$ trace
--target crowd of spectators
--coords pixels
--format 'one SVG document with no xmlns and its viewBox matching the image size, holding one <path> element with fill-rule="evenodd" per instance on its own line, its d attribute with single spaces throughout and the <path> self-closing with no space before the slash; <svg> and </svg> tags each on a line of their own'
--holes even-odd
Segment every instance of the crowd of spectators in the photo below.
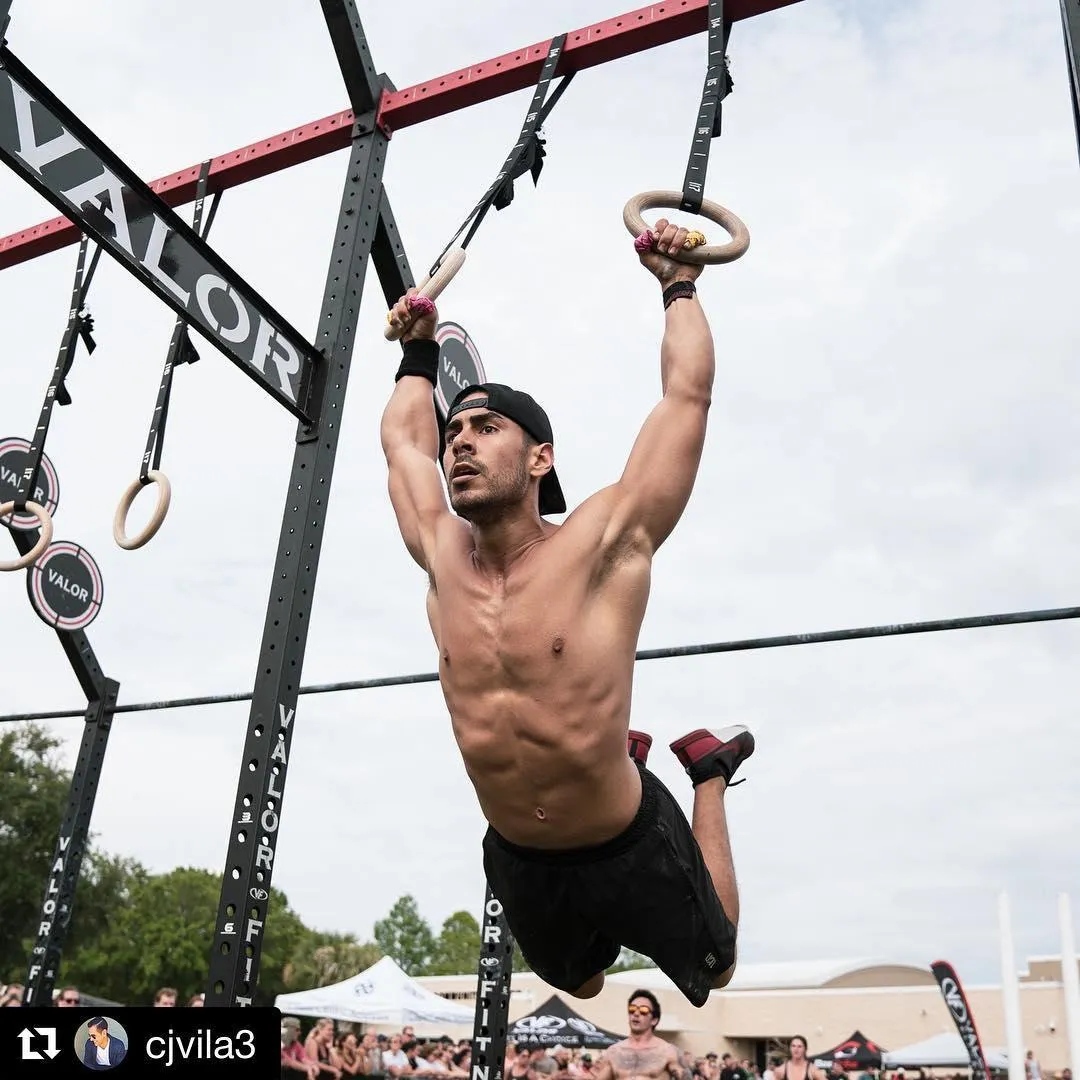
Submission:
<svg viewBox="0 0 1080 1080">
<path fill-rule="evenodd" d="M 96 998 L 86 1000 L 76 986 L 69 985 L 53 991 L 52 1005 L 56 1007 L 74 1007 L 108 1005 L 116 1004 Z M 21 1007 L 24 992 L 24 984 L 13 983 L 6 986 L 0 985 L 0 1007 Z M 156 991 L 152 1003 L 153 1007 L 174 1007 L 178 1005 L 179 991 L 170 987 L 161 987 Z M 187 1007 L 201 1007 L 205 1005 L 204 995 L 200 993 L 190 997 L 186 1003 Z"/>
<path fill-rule="evenodd" d="M 470 1075 L 471 1041 L 443 1036 L 436 1039 L 418 1039 L 411 1025 L 392 1035 L 370 1033 L 356 1034 L 348 1024 L 336 1031 L 333 1019 L 320 1019 L 301 1040 L 301 1024 L 295 1017 L 284 1017 L 281 1027 L 281 1075 L 283 1080 L 337 1080 L 346 1077 L 366 1076 L 376 1080 L 464 1080 Z M 587 1080 L 595 1074 L 604 1052 L 556 1046 L 548 1049 L 522 1044 L 508 1047 L 504 1068 L 505 1080 Z M 731 1053 L 696 1056 L 687 1050 L 679 1050 L 679 1060 L 689 1080 L 785 1080 L 780 1057 L 769 1058 L 764 1069 L 748 1059 L 737 1060 Z M 929 1080 L 922 1070 L 848 1069 L 836 1061 L 828 1069 L 814 1070 L 819 1080 Z M 85 999 L 77 986 L 68 985 L 54 991 L 52 1004 L 57 1007 L 95 1007 L 108 1003 L 96 998 Z M 1055 1074 L 1044 1073 L 1030 1050 L 1025 1059 L 1025 1080 L 1073 1080 L 1068 1067 Z M 24 984 L 0 985 L 0 1007 L 20 1007 L 24 992 Z M 160 987 L 152 1000 L 153 1007 L 177 1007 L 180 993 L 173 987 Z M 204 1007 L 203 993 L 188 998 L 186 1007 Z M 944 1080 L 964 1080 L 958 1073 Z"/>
<path fill-rule="evenodd" d="M 456 1042 L 448 1036 L 426 1041 L 417 1040 L 413 1026 L 405 1026 L 401 1032 L 392 1035 L 368 1033 L 359 1036 L 348 1027 L 335 1035 L 333 1020 L 325 1018 L 318 1021 L 301 1042 L 301 1026 L 298 1018 L 285 1016 L 281 1025 L 281 1073 L 283 1080 L 299 1080 L 301 1073 L 312 1080 L 338 1080 L 342 1077 L 366 1076 L 394 1080 L 403 1077 L 451 1079 L 468 1077 L 471 1060 L 471 1040 L 463 1039 Z"/>
<path fill-rule="evenodd" d="M 286 1015 L 281 1025 L 281 1080 L 333 1080 L 361 1076 L 377 1080 L 468 1078 L 470 1070 L 470 1039 L 456 1041 L 445 1035 L 435 1039 L 418 1039 L 411 1025 L 394 1034 L 355 1033 L 348 1024 L 336 1032 L 333 1019 L 320 1019 L 302 1040 L 300 1020 Z M 587 1080 L 596 1075 L 605 1051 L 556 1046 L 545 1049 L 527 1043 L 508 1046 L 503 1071 L 504 1080 Z M 679 1062 L 688 1080 L 783 1080 L 783 1057 L 769 1058 L 764 1068 L 748 1059 L 737 1060 L 732 1054 L 711 1052 L 698 1057 L 687 1050 L 678 1050 Z M 815 1080 L 930 1080 L 931 1070 L 846 1069 L 836 1061 L 826 1068 L 813 1068 Z M 1029 1054 L 1026 1080 L 1051 1080 L 1037 1065 Z M 1064 1069 L 1053 1080 L 1072 1080 L 1071 1070 Z M 967 1080 L 958 1074 L 943 1080 Z"/>
</svg>

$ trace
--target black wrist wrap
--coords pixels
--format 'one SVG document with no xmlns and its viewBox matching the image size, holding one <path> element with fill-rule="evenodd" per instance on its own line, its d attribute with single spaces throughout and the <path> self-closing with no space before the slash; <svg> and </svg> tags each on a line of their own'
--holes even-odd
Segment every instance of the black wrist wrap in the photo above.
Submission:
<svg viewBox="0 0 1080 1080">
<path fill-rule="evenodd" d="M 419 376 L 429 380 L 434 387 L 437 383 L 438 361 L 440 349 L 438 342 L 430 339 L 415 339 L 403 343 L 403 357 L 395 378 L 395 383 L 405 376 Z"/>
<path fill-rule="evenodd" d="M 681 298 L 689 298 L 696 295 L 696 288 L 695 283 L 683 280 L 680 280 L 667 287 L 663 293 L 663 304 L 665 309 L 674 301 Z"/>
</svg>

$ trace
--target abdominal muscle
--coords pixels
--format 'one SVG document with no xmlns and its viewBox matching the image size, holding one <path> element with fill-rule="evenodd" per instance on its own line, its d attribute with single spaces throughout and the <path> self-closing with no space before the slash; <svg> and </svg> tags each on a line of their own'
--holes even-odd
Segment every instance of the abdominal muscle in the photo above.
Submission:
<svg viewBox="0 0 1080 1080">
<path fill-rule="evenodd" d="M 636 642 L 647 600 L 649 560 L 629 557 L 598 574 L 595 537 L 579 519 L 532 547 L 499 581 L 478 573 L 469 540 L 444 548 L 436 566 L 427 609 L 440 654 L 440 679 L 460 751 L 487 820 L 508 841 L 527 847 L 562 850 L 601 844 L 625 830 L 639 809 L 641 786 L 638 770 L 627 754 L 626 736 L 629 723 Z"/>
<path fill-rule="evenodd" d="M 597 845 L 623 832 L 635 816 L 640 800 L 640 777 L 626 750 L 628 704 L 615 708 L 576 695 L 546 694 L 542 702 L 533 694 L 500 689 L 464 695 L 468 702 L 455 703 L 453 680 L 443 680 L 444 690 L 459 747 L 483 812 L 495 831 L 514 844 L 532 848 L 567 849 Z"/>
</svg>

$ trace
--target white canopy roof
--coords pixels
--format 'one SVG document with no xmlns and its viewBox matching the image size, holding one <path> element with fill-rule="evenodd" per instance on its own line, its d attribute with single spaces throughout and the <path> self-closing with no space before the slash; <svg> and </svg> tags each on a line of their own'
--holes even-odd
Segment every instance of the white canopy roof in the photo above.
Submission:
<svg viewBox="0 0 1080 1080">
<path fill-rule="evenodd" d="M 861 957 L 782 962 L 740 962 L 731 981 L 725 989 L 725 995 L 735 990 L 757 990 L 823 988 L 836 979 L 880 966 L 899 967 L 912 967 L 900 960 L 881 957 Z M 669 978 L 656 968 L 645 968 L 608 975 L 606 980 L 643 986 L 650 989 L 676 990 Z M 922 967 L 918 969 L 926 974 L 927 983 L 933 984 L 928 968 Z"/>
<path fill-rule="evenodd" d="M 921 1042 L 883 1054 L 883 1064 L 886 1068 L 909 1067 L 951 1067 L 960 1068 L 969 1066 L 970 1060 L 966 1047 L 958 1033 L 946 1031 Z M 1007 1054 L 1002 1050 L 983 1046 L 987 1067 L 997 1070 L 1008 1070 Z"/>
<path fill-rule="evenodd" d="M 275 1005 L 283 1014 L 330 1018 L 336 1020 L 370 1024 L 405 1025 L 473 1025 L 474 1007 L 453 1002 L 423 987 L 412 979 L 389 957 L 384 957 L 367 970 L 339 983 L 314 989 L 276 996 Z"/>
</svg>

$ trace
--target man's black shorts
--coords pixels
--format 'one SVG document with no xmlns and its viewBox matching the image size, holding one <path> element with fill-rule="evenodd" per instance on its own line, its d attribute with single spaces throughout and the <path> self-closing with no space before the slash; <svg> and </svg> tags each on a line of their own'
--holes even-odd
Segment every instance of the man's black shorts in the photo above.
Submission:
<svg viewBox="0 0 1080 1080">
<path fill-rule="evenodd" d="M 515 846 L 489 827 L 483 843 L 485 873 L 495 896 L 502 902 L 510 928 L 532 970 L 553 987 L 572 992 L 616 962 L 622 945 L 649 956 L 673 981 L 693 1005 L 704 1005 L 715 978 L 734 964 L 736 931 L 723 909 L 687 819 L 666 787 L 641 765 L 642 800 L 635 818 L 622 834 L 598 846 L 559 852 Z"/>
</svg>

